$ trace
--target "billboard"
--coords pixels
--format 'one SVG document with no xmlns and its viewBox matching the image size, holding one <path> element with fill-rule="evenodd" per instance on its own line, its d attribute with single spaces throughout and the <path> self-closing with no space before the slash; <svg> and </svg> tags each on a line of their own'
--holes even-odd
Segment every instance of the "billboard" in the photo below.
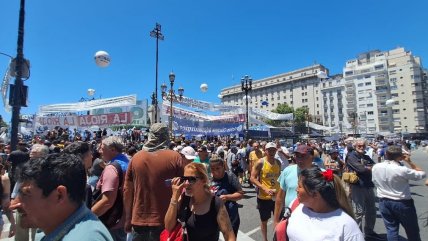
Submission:
<svg viewBox="0 0 428 241">
<path fill-rule="evenodd" d="M 147 100 L 137 100 L 137 101 L 136 105 L 117 107 L 107 108 L 103 108 L 92 110 L 90 113 L 94 115 L 104 114 L 115 113 L 127 112 L 131 113 L 131 117 L 132 121 L 128 124 L 130 125 L 143 126 L 147 126 L 147 117 L 148 117 L 147 113 L 148 105 Z"/>
</svg>

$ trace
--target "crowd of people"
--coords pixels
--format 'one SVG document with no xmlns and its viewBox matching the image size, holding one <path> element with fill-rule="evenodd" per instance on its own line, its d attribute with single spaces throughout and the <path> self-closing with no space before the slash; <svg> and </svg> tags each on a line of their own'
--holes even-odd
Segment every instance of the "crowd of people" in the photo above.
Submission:
<svg viewBox="0 0 428 241">
<path fill-rule="evenodd" d="M 374 229 L 376 218 L 376 198 L 387 232 L 387 240 L 397 240 L 399 233 L 399 224 L 403 226 L 409 240 L 420 240 L 416 209 L 410 193 L 409 180 L 423 180 L 426 176 L 425 172 L 411 160 L 411 150 L 417 147 L 405 141 L 401 142 L 381 141 L 369 143 L 363 139 L 357 139 L 347 142 L 330 142 L 302 141 L 286 147 L 281 141 L 240 141 L 231 139 L 207 140 L 170 140 L 168 128 L 164 124 L 156 123 L 151 126 L 146 137 L 124 141 L 123 135 L 109 136 L 101 130 L 88 138 L 72 140 L 57 132 L 50 132 L 48 136 L 34 138 L 31 143 L 19 142 L 17 150 L 11 152 L 6 143 L 0 143 L 1 163 L 1 208 L 11 224 L 8 235 L 18 241 L 41 240 L 157 240 L 169 235 L 179 228 L 186 230 L 184 240 L 197 241 L 219 240 L 220 232 L 226 241 L 237 239 L 240 224 L 246 221 L 239 218 L 238 201 L 244 198 L 243 187 L 255 189 L 257 194 L 256 202 L 260 220 L 260 231 L 264 241 L 268 240 L 268 220 L 272 219 L 274 228 L 281 225 L 285 211 L 291 209 L 291 214 L 286 215 L 288 224 L 283 236 L 288 236 L 288 240 L 384 240 Z M 4 228 L 0 219 L 0 229 Z"/>
</svg>

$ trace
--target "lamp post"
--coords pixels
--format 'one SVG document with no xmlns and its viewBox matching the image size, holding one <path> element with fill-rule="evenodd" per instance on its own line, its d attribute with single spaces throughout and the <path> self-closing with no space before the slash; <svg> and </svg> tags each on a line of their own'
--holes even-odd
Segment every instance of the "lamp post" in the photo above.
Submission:
<svg viewBox="0 0 428 241">
<path fill-rule="evenodd" d="M 245 76 L 241 78 L 241 88 L 245 93 L 246 112 L 246 124 L 245 135 L 245 139 L 248 140 L 249 136 L 248 137 L 249 127 L 249 117 L 248 98 L 248 92 L 252 90 L 252 79 L 250 76 L 246 75 Z"/>
<path fill-rule="evenodd" d="M 11 133 L 11 151 L 16 150 L 17 145 L 18 141 L 18 131 L 20 116 L 20 110 L 22 106 L 26 107 L 28 88 L 23 83 L 24 68 L 24 64 L 28 63 L 24 58 L 23 50 L 24 42 L 24 33 L 25 11 L 25 0 L 21 0 L 20 3 L 19 19 L 18 30 L 17 49 L 17 53 L 15 67 L 14 73 L 15 77 L 15 84 L 10 86 L 9 105 L 12 106 Z"/>
<path fill-rule="evenodd" d="M 161 25 L 158 23 L 156 23 L 156 25 L 154 29 L 150 32 L 150 36 L 156 38 L 156 64 L 155 91 L 154 99 L 155 115 L 155 123 L 157 122 L 158 118 L 158 95 L 158 46 L 159 40 L 164 40 L 164 37 L 162 33 L 161 32 Z"/>
<path fill-rule="evenodd" d="M 169 97 L 170 105 L 169 125 L 170 131 L 170 139 L 172 140 L 174 136 L 173 133 L 173 101 L 176 100 L 182 100 L 184 89 L 183 87 L 178 88 L 178 97 L 175 93 L 174 88 L 175 75 L 172 71 L 169 75 L 170 84 L 170 88 L 171 89 L 167 90 L 167 85 L 164 83 L 161 85 L 162 97 L 167 100 L 168 100 Z"/>
</svg>

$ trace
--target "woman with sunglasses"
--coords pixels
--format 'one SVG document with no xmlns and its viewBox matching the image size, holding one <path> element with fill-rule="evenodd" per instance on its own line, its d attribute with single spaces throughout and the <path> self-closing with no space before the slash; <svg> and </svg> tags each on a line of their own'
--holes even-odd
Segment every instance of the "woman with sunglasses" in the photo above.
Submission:
<svg viewBox="0 0 428 241">
<path fill-rule="evenodd" d="M 170 232 L 174 229 L 177 223 L 177 218 L 180 210 L 186 207 L 180 207 L 184 199 L 190 198 L 185 217 L 186 228 L 188 233 L 188 241 L 218 241 L 219 237 L 219 230 L 223 235 L 225 241 L 234 241 L 236 240 L 227 211 L 223 203 L 220 198 L 213 195 L 210 190 L 208 177 L 206 169 L 203 164 L 193 162 L 185 166 L 184 171 L 184 177 L 174 177 L 171 182 L 172 186 L 172 195 L 169 207 L 165 217 L 165 228 Z"/>
<path fill-rule="evenodd" d="M 10 223 L 10 227 L 8 237 L 13 237 L 15 234 L 15 220 L 12 212 L 9 207 L 10 205 L 10 181 L 8 175 L 6 174 L 4 162 L 2 162 L 4 161 L 0 162 L 0 176 L 1 180 L 0 191 L 0 236 L 3 231 L 3 227 L 4 223 L 1 214 L 4 213 L 8 219 Z"/>
<path fill-rule="evenodd" d="M 293 210 L 288 221 L 287 234 L 290 241 L 297 240 L 313 241 L 330 240 L 342 240 L 363 241 L 364 237 L 355 220 L 353 219 L 354 215 L 346 196 L 344 189 L 338 176 L 334 175 L 332 170 L 322 171 L 317 167 L 313 167 L 301 171 L 298 183 L 297 194 L 300 205 Z"/>
</svg>

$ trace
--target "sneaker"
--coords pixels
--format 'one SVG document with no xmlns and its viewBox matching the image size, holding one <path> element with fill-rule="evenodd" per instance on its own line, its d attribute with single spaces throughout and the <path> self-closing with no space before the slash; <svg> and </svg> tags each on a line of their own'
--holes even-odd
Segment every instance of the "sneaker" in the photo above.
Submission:
<svg viewBox="0 0 428 241">
<path fill-rule="evenodd" d="M 365 235 L 365 239 L 369 241 L 370 240 L 387 240 L 380 235 L 375 232 L 370 232 L 372 233 L 366 233 Z"/>
</svg>

